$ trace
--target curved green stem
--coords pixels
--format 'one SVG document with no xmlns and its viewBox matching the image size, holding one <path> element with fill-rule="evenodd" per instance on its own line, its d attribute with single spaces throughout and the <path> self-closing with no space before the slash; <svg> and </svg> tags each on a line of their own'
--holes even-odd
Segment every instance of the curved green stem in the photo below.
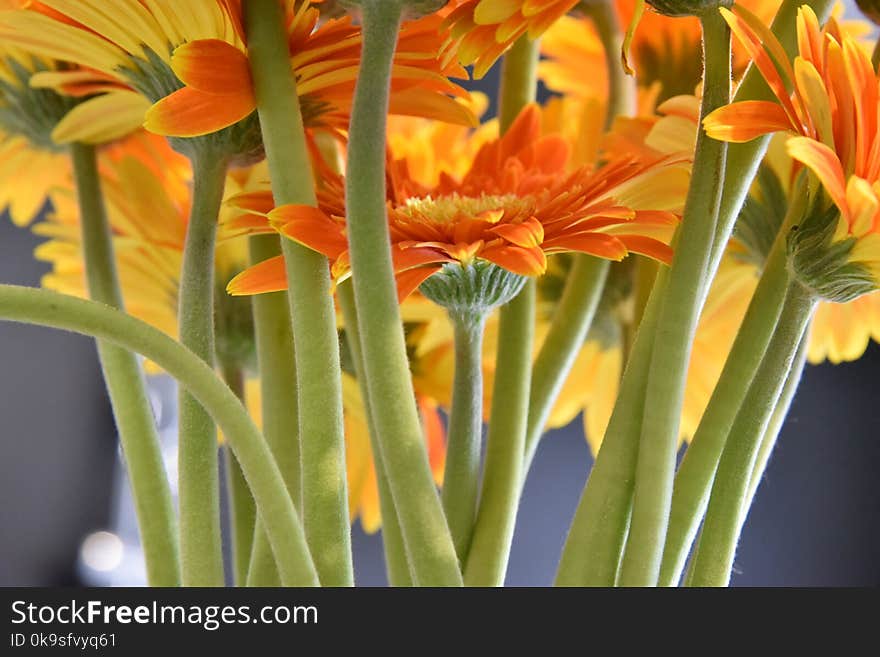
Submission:
<svg viewBox="0 0 880 657">
<path fill-rule="evenodd" d="M 259 515 L 270 520 L 267 524 L 270 540 L 285 586 L 313 586 L 319 583 L 297 513 L 286 490 L 282 476 L 264 439 L 237 398 L 206 363 L 186 348 L 160 331 L 143 322 L 102 304 L 48 291 L 9 285 L 0 285 L 0 318 L 72 331 L 108 341 L 130 351 L 138 353 L 153 361 L 181 383 L 209 412 L 223 432 L 241 465 L 254 497 Z"/>
<path fill-rule="evenodd" d="M 454 346 L 455 364 L 451 406 L 447 434 L 447 451 L 441 499 L 460 564 L 466 564 L 476 514 L 480 469 L 482 426 L 483 385 L 482 368 L 482 345 L 485 322 L 484 318 L 474 321 L 449 313 L 454 331 Z"/>
<path fill-rule="evenodd" d="M 808 331 L 805 332 L 779 399 L 762 438 L 749 483 L 746 499 L 743 508 L 743 520 L 751 507 L 756 493 L 764 474 L 771 455 L 796 393 L 807 362 L 808 344 Z"/>
<path fill-rule="evenodd" d="M 714 140 L 699 132 L 691 182 L 670 271 L 668 284 L 655 335 L 655 348 L 652 352 L 645 394 L 645 404 L 638 458 L 631 524 L 620 574 L 620 583 L 625 586 L 651 586 L 657 583 L 665 538 L 675 470 L 680 418 L 691 346 L 703 300 L 701 290 L 713 243 L 715 226 L 725 175 L 726 143 Z M 702 19 L 705 68 L 701 118 L 729 102 L 731 75 L 730 30 L 722 16 L 716 12 L 708 12 Z"/>
<path fill-rule="evenodd" d="M 754 378 L 733 425 L 718 466 L 702 532 L 693 560 L 693 570 L 690 586 L 725 586 L 729 583 L 730 573 L 742 523 L 744 507 L 759 447 L 790 371 L 807 325 L 816 303 L 810 293 L 796 282 L 790 286 L 774 335 L 760 367 Z"/>
<path fill-rule="evenodd" d="M 533 281 L 529 281 L 517 297 L 501 310 L 497 365 L 490 424 L 488 432 L 486 458 L 478 513 L 465 571 L 465 583 L 470 586 L 503 586 L 509 557 L 524 470 L 523 465 L 527 419 L 525 410 L 527 406 L 531 372 L 530 347 L 533 341 L 536 291 Z"/>
<path fill-rule="evenodd" d="M 297 509 L 302 510 L 301 472 L 297 393 L 297 379 L 292 328 L 288 297 L 282 292 L 257 295 L 252 300 L 258 363 L 260 375 L 263 432 L 282 473 L 289 493 Z M 258 520 L 255 530 L 247 578 L 248 586 L 277 586 L 279 576 L 264 528 Z M 281 255 L 280 239 L 275 235 L 251 236 L 249 244 L 250 262 L 254 264 Z"/>
<path fill-rule="evenodd" d="M 225 457 L 226 489 L 228 497 L 230 530 L 234 580 L 234 585 L 243 586 L 246 581 L 256 521 L 256 512 L 253 499 L 240 465 L 231 450 L 227 446 L 223 449 Z M 221 365 L 223 380 L 246 408 L 244 372 L 235 366 Z"/>
<path fill-rule="evenodd" d="M 218 450 L 216 429 L 210 415 L 183 389 L 179 395 L 179 444 L 178 469 L 182 572 L 183 586 L 224 586 L 224 579 L 220 528 Z M 226 171 L 226 159 L 203 150 L 193 157 L 194 191 L 184 250 L 179 293 L 179 334 L 181 343 L 211 366 L 214 362 L 214 258 L 218 216 L 224 190 Z"/>
<path fill-rule="evenodd" d="M 402 535 L 386 471 L 380 453 L 371 406 L 368 396 L 369 392 L 365 377 L 359 327 L 353 289 L 350 281 L 344 281 L 337 287 L 337 296 L 343 314 L 346 338 L 354 363 L 355 372 L 359 385 L 369 428 L 371 453 L 376 474 L 382 524 L 383 546 L 390 586 L 401 587 L 411 587 L 413 582 L 407 558 Z"/>
<path fill-rule="evenodd" d="M 392 59 L 400 26 L 402 3 L 397 0 L 371 0 L 362 2 L 363 49 L 350 126 L 346 184 L 349 241 L 354 292 L 360 329 L 365 374 L 381 456 L 390 485 L 415 583 L 419 585 L 461 585 L 462 581 L 454 546 L 433 481 L 416 406 L 396 292 L 385 203 L 385 141 Z"/>
<path fill-rule="evenodd" d="M 642 416 L 637 410 L 643 408 L 645 387 L 659 308 L 666 287 L 668 269 L 664 267 L 660 271 L 642 317 L 620 385 L 620 390 L 601 446 L 579 502 L 565 543 L 555 583 L 559 586 L 613 586 L 616 581 L 620 557 L 629 522 Z"/>
<path fill-rule="evenodd" d="M 786 240 L 790 226 L 800 218 L 808 195 L 806 189 L 799 189 L 781 226 L 750 304 L 711 397 L 675 477 L 669 522 L 659 581 L 661 586 L 674 586 L 679 582 L 691 545 L 698 530 L 707 502 L 716 468 L 732 425 L 746 395 L 752 379 L 760 364 L 774 331 L 790 281 L 787 269 Z"/>
<path fill-rule="evenodd" d="M 534 362 L 529 403 L 528 425 L 526 433 L 523 480 L 531 464 L 549 415 L 563 385 L 585 340 L 599 304 L 610 267 L 608 261 L 585 255 L 577 255 L 552 321 L 550 329 Z"/>
<path fill-rule="evenodd" d="M 304 526 L 323 583 L 328 586 L 348 586 L 354 584 L 348 511 L 339 349 L 328 264 L 325 257 L 286 238 L 282 245 L 287 274 L 296 362 Z M 278 0 L 248 0 L 244 5 L 251 68 L 263 136 L 276 204 L 317 204 L 294 74 L 291 68 L 282 7 Z"/>
<path fill-rule="evenodd" d="M 98 351 L 120 438 L 131 483 L 141 541 L 144 551 L 148 581 L 151 586 L 180 586 L 180 565 L 175 516 L 155 423 L 142 372 L 135 354 L 99 341 Z M 71 149 L 81 220 L 83 252 L 89 294 L 92 299 L 120 309 L 124 306 L 115 266 L 112 240 L 101 190 L 94 146 L 74 144 Z"/>
</svg>

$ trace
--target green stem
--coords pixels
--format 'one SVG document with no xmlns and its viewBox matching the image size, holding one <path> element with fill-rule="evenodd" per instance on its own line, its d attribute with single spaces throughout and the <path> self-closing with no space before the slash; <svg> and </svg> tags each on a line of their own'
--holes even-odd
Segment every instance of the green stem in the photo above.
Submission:
<svg viewBox="0 0 880 657">
<path fill-rule="evenodd" d="M 727 173 L 716 225 L 715 238 L 707 274 L 704 294 L 708 292 L 708 286 L 717 270 L 733 229 L 770 141 L 770 136 L 764 136 L 745 143 L 732 143 L 728 145 Z M 772 30 L 791 59 L 797 52 L 797 14 L 801 6 L 808 5 L 813 9 L 822 23 L 833 5 L 833 0 L 783 0 L 772 24 Z M 775 100 L 774 96 L 756 67 L 751 65 L 737 91 L 733 101 L 737 102 L 747 100 Z"/>
<path fill-rule="evenodd" d="M 142 372 L 136 356 L 131 352 L 99 341 L 98 351 L 120 438 L 131 483 L 141 541 L 144 551 L 148 580 L 150 586 L 180 586 L 180 568 L 175 516 L 155 423 Z M 120 309 L 125 309 L 116 271 L 112 240 L 101 190 L 94 146 L 74 144 L 71 149 L 81 220 L 83 252 L 89 294 L 92 299 Z"/>
<path fill-rule="evenodd" d="M 625 586 L 651 586 L 657 584 L 671 501 L 679 434 L 679 426 L 691 346 L 703 300 L 701 290 L 713 243 L 715 226 L 725 175 L 726 143 L 709 138 L 701 131 L 698 136 L 692 177 L 669 277 L 669 281 L 655 333 L 655 344 L 663 347 L 652 350 L 645 395 L 645 403 L 637 465 L 631 524 L 620 572 L 620 583 Z M 720 13 L 712 11 L 702 17 L 705 68 L 701 118 L 729 102 L 731 75 L 730 30 Z"/>
<path fill-rule="evenodd" d="M 412 587 L 412 577 L 407 559 L 401 531 L 385 467 L 382 460 L 375 427 L 372 408 L 368 398 L 369 392 L 365 376 L 359 326 L 353 289 L 350 281 L 344 281 L 337 287 L 337 296 L 343 314 L 346 340 L 352 355 L 357 380 L 360 388 L 369 430 L 371 452 L 376 475 L 382 523 L 382 533 L 384 552 L 390 586 L 398 587 Z"/>
<path fill-rule="evenodd" d="M 327 586 L 348 586 L 353 584 L 353 572 L 346 482 L 340 360 L 328 263 L 325 257 L 286 238 L 281 244 L 286 265 L 296 360 L 304 526 L 322 583 Z M 297 204 L 317 205 L 294 75 L 291 67 L 282 8 L 278 0 L 249 0 L 244 4 L 251 70 L 276 205 Z"/>
<path fill-rule="evenodd" d="M 179 433 L 178 480 L 183 586 L 224 586 L 224 579 L 220 529 L 218 452 L 216 428 L 210 416 L 187 391 L 181 390 L 179 396 Z M 225 184 L 226 160 L 208 152 L 201 152 L 193 157 L 194 191 L 183 256 L 179 295 L 179 334 L 181 343 L 211 366 L 214 362 L 214 262 L 217 222 Z"/>
<path fill-rule="evenodd" d="M 462 581 L 454 546 L 433 481 L 415 401 L 396 293 L 386 212 L 385 141 L 392 59 L 400 26 L 402 3 L 395 0 L 370 0 L 362 3 L 363 52 L 350 125 L 346 183 L 349 241 L 355 300 L 358 314 L 366 379 L 381 456 L 389 481 L 415 583 L 419 585 L 461 585 Z"/>
<path fill-rule="evenodd" d="M 499 115 L 500 129 L 502 134 L 510 127 L 524 107 L 535 101 L 537 89 L 537 66 L 539 55 L 539 42 L 523 36 L 508 50 L 503 59 L 501 73 L 501 83 L 499 91 Z"/>
<path fill-rule="evenodd" d="M 256 512 L 254 502 L 240 465 L 228 446 L 225 450 L 226 488 L 228 493 L 232 551 L 234 570 L 234 584 L 241 587 L 246 581 L 256 518 Z M 221 367 L 224 381 L 236 396 L 246 407 L 244 372 L 239 368 L 225 365 Z"/>
<path fill-rule="evenodd" d="M 575 513 L 563 551 L 555 584 L 559 586 L 613 586 L 616 581 L 621 553 L 629 522 L 642 416 L 637 410 L 643 408 L 645 386 L 659 307 L 666 288 L 668 269 L 663 267 L 659 272 L 631 349 L 631 355 L 621 380 L 619 393 L 604 438 Z"/>
<path fill-rule="evenodd" d="M 302 510 L 301 473 L 297 394 L 297 376 L 295 363 L 294 344 L 288 298 L 283 292 L 255 295 L 252 301 L 258 364 L 260 373 L 263 432 L 284 478 L 288 491 L 297 509 Z M 277 586 L 279 576 L 264 529 L 258 521 L 253 540 L 252 556 L 248 568 L 247 582 L 249 586 Z M 276 235 L 250 237 L 249 248 L 251 263 L 261 262 L 281 254 L 281 243 Z"/>
<path fill-rule="evenodd" d="M 297 513 L 285 488 L 282 476 L 263 437 L 237 398 L 206 363 L 182 345 L 148 324 L 102 304 L 48 291 L 9 285 L 0 285 L 0 318 L 71 331 L 105 340 L 150 359 L 176 379 L 206 408 L 223 432 L 241 465 L 254 497 L 259 516 L 271 520 L 267 524 L 270 540 L 285 586 L 314 586 L 319 582 Z"/>
<path fill-rule="evenodd" d="M 793 283 L 790 287 L 774 334 L 760 367 L 754 378 L 733 425 L 718 466 L 702 532 L 694 558 L 691 586 L 727 586 L 741 527 L 741 521 L 758 450 L 791 368 L 816 302 L 808 291 L 797 283 Z"/>
<path fill-rule="evenodd" d="M 756 493 L 764 474 L 771 455 L 797 390 L 807 362 L 808 344 L 808 333 L 805 332 L 782 392 L 762 438 L 750 480 L 743 509 L 743 521 L 752 504 Z"/>
<path fill-rule="evenodd" d="M 585 255 L 577 255 L 566 282 L 561 299 L 555 311 L 550 329 L 534 362 L 529 403 L 528 424 L 526 434 L 523 480 L 531 464 L 549 415 L 563 385 L 585 340 L 599 304 L 610 267 L 608 261 Z"/>
<path fill-rule="evenodd" d="M 479 508 L 465 571 L 465 583 L 470 586 L 503 586 L 511 547 L 524 470 L 523 466 L 531 369 L 530 348 L 533 341 L 536 287 L 530 280 L 519 295 L 501 310 L 497 363 L 490 424 L 488 432 L 486 458 Z"/>
<path fill-rule="evenodd" d="M 806 189 L 799 189 L 775 240 L 759 282 L 711 397 L 675 477 L 669 522 L 659 581 L 661 586 L 673 586 L 678 583 L 691 545 L 698 530 L 707 502 L 716 468 L 731 428 L 755 373 L 760 365 L 775 328 L 789 284 L 789 275 L 787 270 L 786 241 L 790 226 L 800 218 L 808 195 Z"/>
<path fill-rule="evenodd" d="M 606 69 L 608 80 L 608 103 L 606 112 L 605 129 L 610 130 L 617 116 L 627 116 L 632 113 L 635 99 L 635 89 L 634 78 L 626 74 L 620 60 L 620 54 L 623 41 L 623 35 L 615 5 L 611 0 L 589 0 L 581 5 L 585 13 L 593 22 L 605 53 Z"/>
<path fill-rule="evenodd" d="M 452 400 L 447 433 L 447 451 L 441 499 L 461 567 L 466 564 L 476 514 L 480 469 L 482 426 L 483 380 L 482 373 L 482 347 L 485 319 L 481 317 L 477 322 L 449 313 L 454 331 L 454 350 L 455 364 L 452 394 Z"/>
</svg>

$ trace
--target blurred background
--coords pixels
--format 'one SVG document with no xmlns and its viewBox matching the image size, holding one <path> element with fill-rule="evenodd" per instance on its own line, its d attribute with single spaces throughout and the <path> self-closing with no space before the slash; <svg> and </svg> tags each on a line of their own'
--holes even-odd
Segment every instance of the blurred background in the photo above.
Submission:
<svg viewBox="0 0 880 657">
<path fill-rule="evenodd" d="M 144 581 L 133 516 L 128 506 L 111 412 L 101 378 L 94 344 L 89 338 L 38 328 L 0 322 L 0 586 L 98 585 Z M 872 343 L 864 357 L 854 363 L 808 367 L 748 519 L 737 556 L 732 582 L 733 586 L 874 586 L 880 584 L 880 381 L 880 346 Z M 563 541 L 592 462 L 579 418 L 572 427 L 552 432 L 543 439 L 526 485 L 506 581 L 513 586 L 545 586 L 551 584 Z M 37 286 L 46 267 L 31 257 L 39 239 L 0 215 L 0 282 Z M 385 585 L 381 537 L 365 534 L 354 526 L 355 574 L 359 585 Z M 174 468 L 174 385 L 161 377 L 151 384 L 169 466 Z M 491 94 L 497 83 L 491 74 L 476 87 Z"/>
</svg>

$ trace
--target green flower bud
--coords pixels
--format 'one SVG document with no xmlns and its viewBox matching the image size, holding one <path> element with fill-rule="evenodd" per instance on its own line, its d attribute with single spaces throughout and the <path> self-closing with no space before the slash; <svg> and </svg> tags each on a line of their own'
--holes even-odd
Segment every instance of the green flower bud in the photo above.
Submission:
<svg viewBox="0 0 880 657">
<path fill-rule="evenodd" d="M 521 291 L 527 278 L 511 272 L 487 261 L 476 260 L 469 264 L 449 263 L 421 284 L 420 291 L 429 299 L 446 309 L 454 320 L 475 326 L 481 325 L 485 318 L 492 310 L 509 302 Z"/>
<path fill-rule="evenodd" d="M 649 5 L 657 12 L 666 16 L 674 17 L 695 16 L 701 16 L 713 11 L 717 11 L 720 7 L 730 8 L 733 4 L 733 0 L 647 0 Z"/>
<path fill-rule="evenodd" d="M 826 210 L 812 212 L 800 225 L 793 227 L 788 237 L 789 267 L 797 279 L 819 299 L 839 303 L 846 303 L 877 289 L 877 283 L 866 268 L 850 259 L 856 238 L 835 241 L 834 236 L 839 214 L 836 206 Z"/>
</svg>

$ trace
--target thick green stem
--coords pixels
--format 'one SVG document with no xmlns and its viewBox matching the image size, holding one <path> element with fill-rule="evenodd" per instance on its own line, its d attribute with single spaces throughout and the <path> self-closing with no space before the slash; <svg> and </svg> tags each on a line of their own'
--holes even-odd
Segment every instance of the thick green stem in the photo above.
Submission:
<svg viewBox="0 0 880 657">
<path fill-rule="evenodd" d="M 577 255 L 566 283 L 549 331 L 534 362 L 529 403 L 528 425 L 526 435 L 523 480 L 536 453 L 537 446 L 553 406 L 564 383 L 585 340 L 599 304 L 607 277 L 609 266 L 608 261 L 585 255 Z"/>
<path fill-rule="evenodd" d="M 536 291 L 533 282 L 529 281 L 519 295 L 501 310 L 497 365 L 483 479 L 478 513 L 465 571 L 465 583 L 470 586 L 503 586 L 511 547 L 524 470 L 523 466 L 531 369 L 530 348 L 533 341 Z"/>
<path fill-rule="evenodd" d="M 480 471 L 482 427 L 483 384 L 482 367 L 482 346 L 485 321 L 483 317 L 475 321 L 450 314 L 454 332 L 454 344 L 455 366 L 452 393 L 452 400 L 447 433 L 447 451 L 441 499 L 460 564 L 463 568 L 466 562 L 475 520 Z"/>
<path fill-rule="evenodd" d="M 462 579 L 454 546 L 433 480 L 416 406 L 396 292 L 385 203 L 385 139 L 392 60 L 401 18 L 401 2 L 394 0 L 370 0 L 362 3 L 363 51 L 350 125 L 346 185 L 349 241 L 354 290 L 369 399 L 382 460 L 390 485 L 415 583 L 419 585 L 462 585 Z"/>
<path fill-rule="evenodd" d="M 694 557 L 691 586 L 725 586 L 729 583 L 730 573 L 741 527 L 744 507 L 760 444 L 789 374 L 804 333 L 811 317 L 815 302 L 811 294 L 796 282 L 789 289 L 774 335 L 735 420 L 718 466 L 702 532 Z"/>
<path fill-rule="evenodd" d="M 726 143 L 713 140 L 700 131 L 697 142 L 692 177 L 669 277 L 669 281 L 655 333 L 655 348 L 652 352 L 645 394 L 645 403 L 638 458 L 631 524 L 620 574 L 620 583 L 625 586 L 651 586 L 657 583 L 665 538 L 675 470 L 681 410 L 691 347 L 703 301 L 701 290 L 713 243 L 715 226 L 725 175 Z M 701 118 L 729 102 L 731 77 L 730 31 L 722 16 L 713 10 L 702 17 L 705 68 Z"/>
<path fill-rule="evenodd" d="M 254 296 L 252 300 L 258 363 L 260 373 L 263 432 L 282 473 L 289 493 L 297 509 L 302 510 L 301 470 L 297 394 L 297 379 L 291 318 L 287 295 L 282 292 Z M 279 576 L 264 528 L 258 522 L 255 531 L 247 579 L 248 586 L 273 586 L 278 584 Z M 249 246 L 251 264 L 261 262 L 281 254 L 281 246 L 278 236 L 251 236 Z"/>
<path fill-rule="evenodd" d="M 582 494 L 565 543 L 555 584 L 559 586 L 613 586 L 616 581 L 618 568 L 629 521 L 642 415 L 638 410 L 643 408 L 645 386 L 659 307 L 666 287 L 668 268 L 662 268 L 659 273 L 632 346 L 630 357 L 620 384 L 620 390 L 600 449 Z"/>
<path fill-rule="evenodd" d="M 328 264 L 325 257 L 286 238 L 282 243 L 287 274 L 296 360 L 304 526 L 322 583 L 327 586 L 348 586 L 354 584 L 348 511 L 339 351 Z M 317 204 L 294 74 L 291 67 L 282 8 L 278 0 L 247 0 L 244 6 L 249 47 L 248 51 L 263 136 L 276 204 Z"/>
<path fill-rule="evenodd" d="M 501 83 L 499 91 L 499 121 L 502 134 L 507 130 L 525 106 L 535 101 L 537 89 L 537 66 L 539 55 L 539 44 L 537 40 L 532 41 L 523 35 L 508 51 L 503 58 L 501 73 Z"/>
<path fill-rule="evenodd" d="M 769 460 L 798 388 L 807 362 L 808 344 L 808 332 L 805 332 L 782 392 L 762 438 L 750 479 L 742 516 L 743 523 L 753 501 L 756 493 L 767 467 Z"/>
<path fill-rule="evenodd" d="M 234 585 L 243 586 L 246 581 L 252 546 L 256 519 L 256 511 L 253 499 L 240 465 L 231 450 L 227 445 L 224 450 L 225 460 L 226 488 L 228 499 Z M 239 367 L 221 364 L 223 380 L 240 401 L 246 406 L 244 373 Z"/>
<path fill-rule="evenodd" d="M 142 372 L 135 353 L 99 341 L 98 351 L 120 438 L 131 483 L 141 541 L 144 551 L 148 582 L 152 586 L 180 586 L 180 565 L 175 516 L 155 423 Z M 71 149 L 81 220 L 83 252 L 89 294 L 92 299 L 120 309 L 125 309 L 117 276 L 111 234 L 103 201 L 94 147 L 75 143 Z"/>
<path fill-rule="evenodd" d="M 218 450 L 216 428 L 210 416 L 187 391 L 181 390 L 179 396 L 179 437 L 178 476 L 182 571 L 183 586 L 224 586 L 224 579 L 220 528 Z M 224 190 L 226 171 L 226 159 L 203 150 L 193 157 L 194 188 L 192 204 L 184 249 L 179 296 L 179 334 L 181 343 L 212 367 L 214 362 L 214 258 L 218 216 Z"/>
<path fill-rule="evenodd" d="M 380 455 L 380 449 L 377 441 L 372 409 L 368 397 L 369 393 L 365 378 L 359 327 L 353 289 L 350 281 L 344 281 L 337 289 L 337 297 L 343 314 L 346 340 L 352 355 L 357 380 L 360 388 L 369 430 L 371 450 L 379 495 L 380 510 L 382 521 L 382 537 L 387 570 L 390 585 L 397 587 L 412 587 L 412 577 L 408 563 L 400 527 L 386 471 Z"/>
<path fill-rule="evenodd" d="M 496 358 L 496 371 L 486 468 L 477 519 L 476 552 L 473 557 L 462 561 L 470 584 L 501 585 L 506 571 L 523 474 L 523 459 L 529 407 L 529 388 L 531 379 L 536 287 L 534 280 L 529 280 L 516 298 L 500 309 L 499 346 Z M 499 121 L 502 134 L 508 129 L 525 106 L 535 101 L 537 90 L 538 43 L 522 36 L 503 58 L 499 94 Z"/>
<path fill-rule="evenodd" d="M 675 477 L 670 516 L 659 581 L 661 586 L 675 586 L 679 580 L 705 510 L 716 468 L 732 425 L 773 334 L 789 284 L 786 253 L 786 239 L 791 225 L 800 219 L 807 196 L 806 190 L 800 189 L 779 231 L 751 302 L 711 397 Z"/>
<path fill-rule="evenodd" d="M 216 375 L 212 368 L 185 347 L 157 329 L 105 305 L 43 290 L 0 284 L 0 319 L 46 326 L 75 332 L 105 340 L 150 359 L 181 383 L 215 419 L 240 463 L 253 495 L 260 517 L 269 519 L 267 526 L 270 540 L 285 586 L 313 586 L 318 584 L 317 576 L 297 513 L 286 490 L 282 476 L 263 437 L 236 396 Z"/>
</svg>

